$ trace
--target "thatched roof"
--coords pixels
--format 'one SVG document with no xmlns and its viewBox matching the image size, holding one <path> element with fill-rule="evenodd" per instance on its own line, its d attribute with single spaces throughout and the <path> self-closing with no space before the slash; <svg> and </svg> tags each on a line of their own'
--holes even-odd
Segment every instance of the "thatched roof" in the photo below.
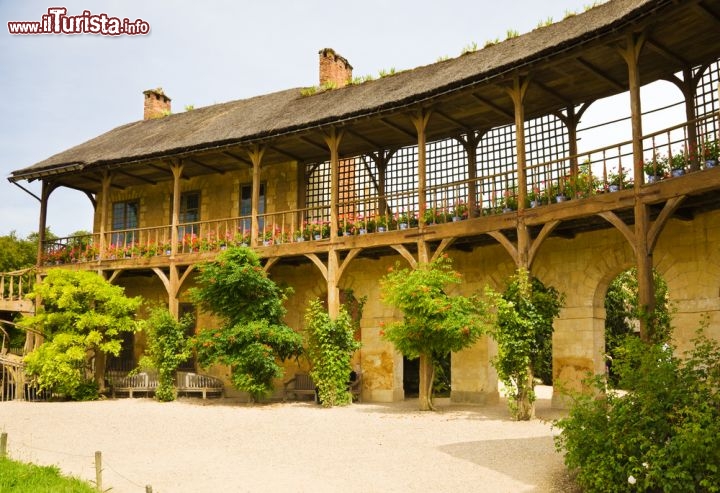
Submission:
<svg viewBox="0 0 720 493">
<path fill-rule="evenodd" d="M 668 0 L 611 0 L 584 13 L 569 17 L 562 21 L 459 57 L 410 70 L 376 80 L 308 96 L 301 95 L 301 89 L 297 88 L 202 108 L 157 119 L 134 122 L 114 129 L 91 140 L 55 155 L 30 167 L 12 173 L 11 181 L 42 178 L 51 172 L 63 174 L 63 167 L 75 171 L 105 165 L 135 162 L 228 145 L 248 144 L 334 124 L 343 124 L 364 117 L 395 112 L 426 102 L 431 102 L 469 87 L 485 85 L 508 74 L 562 53 L 618 30 L 675 2 Z"/>
</svg>

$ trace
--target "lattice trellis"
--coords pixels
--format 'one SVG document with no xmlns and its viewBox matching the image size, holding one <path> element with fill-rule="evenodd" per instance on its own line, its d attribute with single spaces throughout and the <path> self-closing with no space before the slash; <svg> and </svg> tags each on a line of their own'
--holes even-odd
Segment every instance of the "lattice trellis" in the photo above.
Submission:
<svg viewBox="0 0 720 493">
<path fill-rule="evenodd" d="M 720 62 L 716 61 L 709 66 L 703 74 L 696 90 L 694 103 L 696 111 L 696 117 L 701 118 L 713 114 L 717 114 L 719 109 L 718 96 L 718 89 L 720 86 Z M 720 139 L 720 130 L 717 118 L 708 118 L 699 122 L 697 130 L 698 134 L 698 138 L 701 143 Z M 693 70 L 697 74 L 698 69 Z"/>
</svg>

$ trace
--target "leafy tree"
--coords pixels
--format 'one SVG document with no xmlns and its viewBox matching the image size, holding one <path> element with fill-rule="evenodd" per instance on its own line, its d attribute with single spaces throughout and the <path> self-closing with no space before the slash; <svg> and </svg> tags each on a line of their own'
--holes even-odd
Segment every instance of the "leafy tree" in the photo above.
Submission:
<svg viewBox="0 0 720 493">
<path fill-rule="evenodd" d="M 508 393 L 508 403 L 513 417 L 518 420 L 528 420 L 534 416 L 534 375 L 548 364 L 545 356 L 551 343 L 553 327 L 553 319 L 558 316 L 563 303 L 563 297 L 555 288 L 546 286 L 537 278 L 531 278 L 527 270 L 521 268 L 512 276 L 504 293 L 500 295 L 488 289 L 488 293 L 497 308 L 497 317 L 493 334 L 498 346 L 498 354 L 493 362 L 498 374 Z"/>
<path fill-rule="evenodd" d="M 141 303 L 141 297 L 131 298 L 125 297 L 123 288 L 113 285 L 94 272 L 51 269 L 43 281 L 35 285 L 30 297 L 42 299 L 42 305 L 34 315 L 24 316 L 18 324 L 22 327 L 42 333 L 47 339 L 38 349 L 26 356 L 26 370 L 29 375 L 36 377 L 41 388 L 48 389 L 75 399 L 92 397 L 92 388 L 102 391 L 104 387 L 105 360 L 106 354 L 118 355 L 121 349 L 123 332 L 136 332 L 138 326 L 133 316 Z M 95 368 L 94 383 L 91 374 L 93 359 Z"/>
<path fill-rule="evenodd" d="M 720 343 L 703 335 L 704 323 L 690 350 L 680 357 L 675 356 L 674 348 L 665 342 L 647 343 L 636 337 L 626 337 L 618 350 L 615 366 L 621 386 L 631 392 L 608 392 L 604 376 L 600 375 L 590 381 L 597 394 L 575 393 L 569 415 L 553 424 L 563 431 L 555 440 L 557 451 L 565 450 L 565 464 L 576 472 L 579 484 L 588 492 L 720 492 Z"/>
<path fill-rule="evenodd" d="M 335 321 L 331 318 L 318 299 L 311 301 L 305 315 L 305 338 L 307 355 L 312 365 L 310 373 L 318 389 L 319 401 L 326 407 L 349 404 L 352 398 L 348 390 L 348 383 L 350 379 L 351 367 L 350 363 L 353 352 L 360 348 L 360 343 L 354 339 L 354 327 L 350 316 L 344 307 L 340 307 L 340 312 Z"/>
<path fill-rule="evenodd" d="M 192 326 L 193 321 L 192 316 L 188 315 L 177 321 L 165 307 L 152 310 L 149 318 L 141 322 L 141 326 L 147 335 L 147 344 L 146 354 L 140 361 L 140 367 L 149 367 L 157 369 L 159 377 L 158 387 L 155 394 L 156 398 L 161 401 L 171 401 L 175 399 L 174 384 L 174 376 L 179 365 L 188 360 L 192 354 L 190 342 L 186 336 L 188 328 Z"/>
<path fill-rule="evenodd" d="M 283 305 L 289 290 L 283 290 L 267 277 L 255 252 L 247 247 L 233 247 L 221 253 L 214 262 L 205 263 L 200 266 L 197 278 L 198 287 L 191 290 L 191 296 L 202 310 L 216 315 L 221 321 L 220 328 L 201 329 L 196 338 L 197 357 L 203 365 L 221 363 L 230 366 L 233 385 L 240 390 L 247 391 L 256 402 L 273 390 L 273 379 L 282 377 L 282 368 L 277 362 L 302 354 L 302 336 L 282 322 L 285 312 Z"/>
<path fill-rule="evenodd" d="M 445 255 L 428 264 L 422 265 L 415 270 L 394 268 L 381 281 L 383 302 L 403 311 L 403 320 L 389 324 L 384 331 L 384 337 L 393 343 L 402 354 L 411 359 L 420 358 L 419 410 L 433 410 L 432 391 L 435 363 L 453 351 L 458 351 L 475 343 L 485 330 L 487 309 L 478 297 L 452 296 L 446 293 L 446 286 L 460 283 L 462 276 L 451 268 L 451 260 Z"/>
<path fill-rule="evenodd" d="M 15 231 L 11 231 L 8 235 L 0 236 L 0 272 L 9 272 L 36 265 L 37 251 L 37 239 L 34 240 L 30 238 L 24 239 L 19 238 Z"/>
<path fill-rule="evenodd" d="M 640 320 L 644 316 L 640 311 L 638 304 L 638 282 L 635 268 L 631 268 L 619 274 L 609 285 L 605 300 L 606 317 L 605 326 L 605 334 L 606 352 L 610 359 L 610 380 L 615 386 L 618 382 L 612 366 L 612 362 L 617 356 L 617 351 L 627 335 L 634 334 Z M 668 285 L 659 273 L 653 271 L 655 291 L 655 312 L 650 318 L 653 323 L 653 328 L 650 332 L 653 336 L 653 342 L 665 341 L 671 329 L 671 317 L 668 298 Z"/>
</svg>

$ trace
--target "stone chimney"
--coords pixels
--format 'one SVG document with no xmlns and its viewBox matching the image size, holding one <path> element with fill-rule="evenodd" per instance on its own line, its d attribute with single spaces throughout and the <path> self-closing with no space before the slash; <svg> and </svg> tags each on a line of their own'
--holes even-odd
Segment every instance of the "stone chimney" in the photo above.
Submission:
<svg viewBox="0 0 720 493">
<path fill-rule="evenodd" d="M 165 95 L 162 88 L 157 88 L 144 91 L 144 120 L 159 118 L 169 115 L 171 111 L 171 99 Z"/>
<path fill-rule="evenodd" d="M 325 48 L 319 51 L 319 80 L 320 86 L 331 85 L 337 88 L 345 87 L 352 78 L 352 67 L 345 58 L 336 53 L 332 48 Z"/>
</svg>

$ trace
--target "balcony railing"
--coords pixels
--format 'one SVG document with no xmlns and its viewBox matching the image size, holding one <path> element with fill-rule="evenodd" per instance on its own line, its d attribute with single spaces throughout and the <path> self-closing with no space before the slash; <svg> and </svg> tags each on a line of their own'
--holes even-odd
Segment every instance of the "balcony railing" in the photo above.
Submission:
<svg viewBox="0 0 720 493">
<path fill-rule="evenodd" d="M 177 226 L 177 243 L 173 250 L 171 225 L 120 230 L 105 233 L 101 250 L 100 234 L 94 234 L 53 239 L 44 243 L 42 263 L 46 265 L 128 258 L 143 258 L 220 251 L 232 245 L 265 246 L 330 239 L 331 204 L 258 214 L 258 234 L 254 244 L 251 237 L 252 216 L 185 223 Z M 413 228 L 423 223 L 429 226 L 471 218 L 507 213 L 519 207 L 518 169 L 506 171 L 428 187 L 425 192 L 425 209 L 420 209 L 417 190 L 370 196 L 342 201 L 337 206 L 338 217 L 337 236 L 353 236 Z M 538 164 L 528 164 L 524 207 L 536 207 L 557 201 L 586 198 L 634 186 L 632 141 L 625 142 Z M 720 138 L 713 133 L 720 127 L 717 114 L 711 115 L 647 135 L 643 139 L 643 185 L 691 171 L 697 171 L 717 165 Z M 690 143 L 690 125 L 696 130 L 695 144 Z"/>
</svg>

